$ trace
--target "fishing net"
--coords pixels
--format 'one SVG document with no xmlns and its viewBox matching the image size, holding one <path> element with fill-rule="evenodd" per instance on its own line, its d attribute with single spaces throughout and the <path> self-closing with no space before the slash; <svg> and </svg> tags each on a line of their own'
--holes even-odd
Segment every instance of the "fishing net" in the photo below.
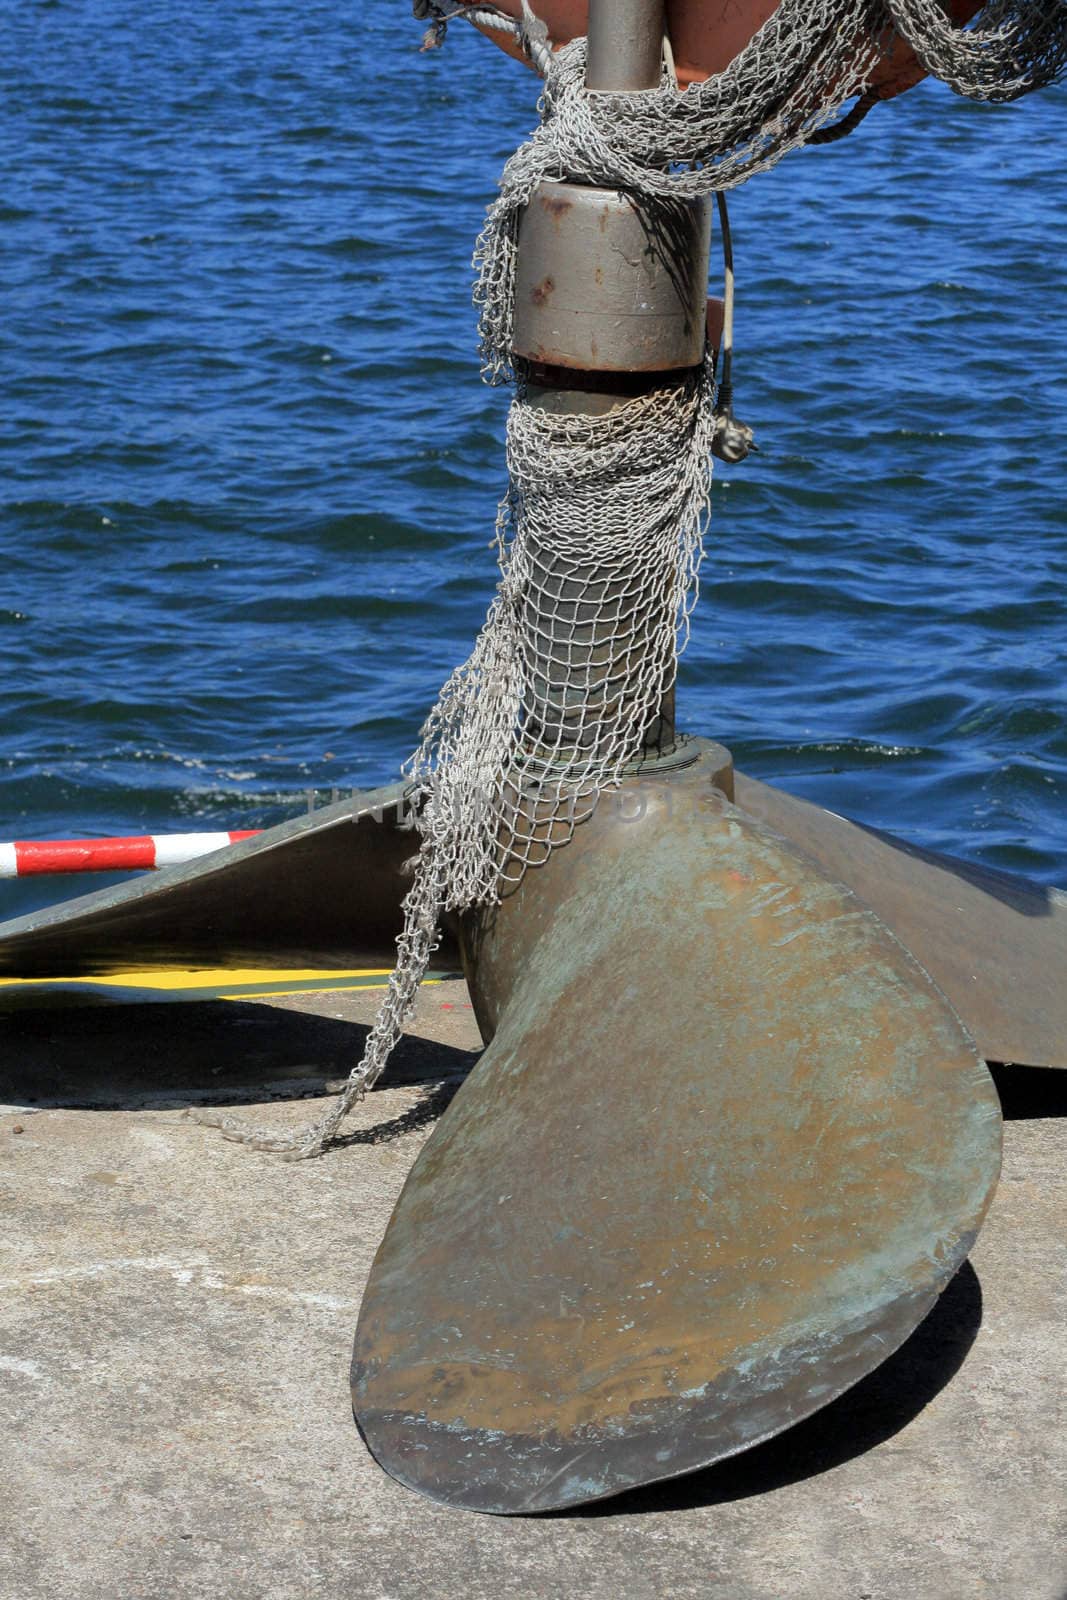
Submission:
<svg viewBox="0 0 1067 1600">
<path fill-rule="evenodd" d="M 489 382 L 518 379 L 507 426 L 508 489 L 498 513 L 499 586 L 471 655 L 444 685 L 407 768 L 419 839 L 393 976 L 360 1060 L 327 1116 L 309 1129 L 279 1133 L 204 1114 L 232 1138 L 294 1158 L 317 1154 L 332 1139 L 351 1106 L 380 1076 L 416 999 L 444 913 L 488 904 L 561 844 L 635 761 L 673 679 L 695 596 L 710 495 L 710 453 L 715 430 L 713 380 L 707 364 L 677 384 L 618 404 L 601 415 L 556 415 L 529 393 L 511 353 L 516 246 L 520 214 L 541 181 L 565 179 L 626 190 L 647 204 L 730 189 L 812 139 L 853 99 L 866 95 L 876 66 L 903 36 L 926 67 L 966 95 L 1008 100 L 1057 76 L 1067 52 L 1067 4 L 988 4 L 971 30 L 958 30 L 935 0 L 785 0 L 723 74 L 679 93 L 666 71 L 662 88 L 638 94 L 589 93 L 585 88 L 585 41 L 579 38 L 553 54 L 528 9 L 521 25 L 490 8 L 448 14 L 430 0 L 416 0 L 439 33 L 451 14 L 517 31 L 547 74 L 538 129 L 508 162 L 475 253 L 482 358 Z"/>
<path fill-rule="evenodd" d="M 910 45 L 926 70 L 965 97 L 992 102 L 1009 102 L 1057 80 L 1067 63 L 1067 7 L 1062 0 L 992 0 L 982 7 L 973 24 L 966 29 L 955 26 L 940 0 L 887 0 L 895 31 Z"/>
<path fill-rule="evenodd" d="M 1052 0 L 1029 4 L 992 0 L 968 29 L 955 28 L 938 0 L 785 0 L 723 72 L 680 93 L 667 72 L 658 92 L 594 94 L 585 89 L 586 40 L 578 38 L 552 56 L 540 105 L 541 125 L 508 161 L 475 252 L 482 359 L 490 382 L 511 379 L 511 324 L 518 221 L 541 180 L 565 180 L 623 189 L 643 197 L 692 198 L 732 189 L 831 128 L 848 102 L 866 96 L 876 68 L 906 40 L 926 68 L 964 96 L 987 100 L 1010 100 L 1053 81 L 1067 64 L 1067 2 Z"/>
<path fill-rule="evenodd" d="M 410 1012 L 444 912 L 488 903 L 571 836 L 604 789 L 620 784 L 671 686 L 694 600 L 708 509 L 713 421 L 709 372 L 702 368 L 674 387 L 621 403 L 603 416 L 554 415 L 520 391 L 513 400 L 506 429 L 509 487 L 497 515 L 501 582 L 470 657 L 445 683 L 408 767 L 420 840 L 394 971 L 359 1065 L 322 1123 L 296 1134 L 254 1128 L 210 1112 L 201 1115 L 231 1138 L 296 1157 L 317 1153 L 333 1135 L 353 1102 L 378 1078 Z"/>
</svg>

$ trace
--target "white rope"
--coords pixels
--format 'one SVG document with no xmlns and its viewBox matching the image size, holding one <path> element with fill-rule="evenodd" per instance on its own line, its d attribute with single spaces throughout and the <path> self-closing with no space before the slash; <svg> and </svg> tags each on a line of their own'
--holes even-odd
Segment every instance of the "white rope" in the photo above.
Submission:
<svg viewBox="0 0 1067 1600">
<path fill-rule="evenodd" d="M 552 48 L 545 24 L 536 16 L 527 0 L 521 0 L 522 19 L 515 19 L 495 6 L 461 5 L 446 11 L 438 0 L 413 0 L 413 14 L 419 20 L 430 20 L 421 47 L 424 51 L 440 48 L 445 39 L 448 24 L 457 18 L 465 20 L 477 28 L 484 28 L 509 34 L 516 39 L 542 77 L 546 75 L 551 60 Z"/>
</svg>

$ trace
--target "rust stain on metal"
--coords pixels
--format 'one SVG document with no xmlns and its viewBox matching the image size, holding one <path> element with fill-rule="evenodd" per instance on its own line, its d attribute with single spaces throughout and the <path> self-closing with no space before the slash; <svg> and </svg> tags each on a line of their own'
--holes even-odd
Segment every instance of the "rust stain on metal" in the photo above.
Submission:
<svg viewBox="0 0 1067 1600">
<path fill-rule="evenodd" d="M 555 283 L 551 276 L 546 276 L 532 289 L 530 298 L 535 305 L 543 305 L 551 296 L 555 287 Z"/>
<path fill-rule="evenodd" d="M 520 357 L 569 368 L 618 372 L 678 370 L 698 365 L 703 357 L 708 213 L 703 203 L 687 202 L 652 218 L 617 191 L 548 181 L 538 189 L 519 222 L 513 349 Z M 551 277 L 551 302 L 546 310 L 545 282 Z"/>
<path fill-rule="evenodd" d="M 563 217 L 572 209 L 574 202 L 557 191 L 547 192 L 541 189 L 538 193 L 539 202 L 544 210 L 558 226 Z"/>
</svg>

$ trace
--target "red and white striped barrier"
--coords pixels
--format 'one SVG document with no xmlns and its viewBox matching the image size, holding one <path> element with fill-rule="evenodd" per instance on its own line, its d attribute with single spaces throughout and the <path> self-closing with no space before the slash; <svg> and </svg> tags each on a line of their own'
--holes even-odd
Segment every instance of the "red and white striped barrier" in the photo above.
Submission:
<svg viewBox="0 0 1067 1600">
<path fill-rule="evenodd" d="M 0 843 L 0 878 L 21 877 L 40 874 L 100 871 L 156 869 L 186 863 L 254 835 L 263 830 L 234 830 L 225 832 L 176 834 L 62 841 L 20 841 Z"/>
</svg>

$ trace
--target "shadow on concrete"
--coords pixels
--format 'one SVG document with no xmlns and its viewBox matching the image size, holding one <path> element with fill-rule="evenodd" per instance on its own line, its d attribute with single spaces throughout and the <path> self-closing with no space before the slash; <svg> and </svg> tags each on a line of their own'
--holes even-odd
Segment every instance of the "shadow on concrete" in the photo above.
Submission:
<svg viewBox="0 0 1067 1600">
<path fill-rule="evenodd" d="M 368 1029 L 363 1022 L 252 1002 L 218 1000 L 177 1004 L 112 1005 L 16 1010 L 0 1015 L 0 1100 L 36 1106 L 133 1110 L 147 1107 L 246 1104 L 299 1095 L 321 1095 L 337 1088 L 361 1053 Z M 947 1385 L 962 1363 L 981 1325 L 982 1299 L 978 1278 L 968 1262 L 952 1281 L 928 1317 L 896 1353 L 841 1398 L 773 1440 L 711 1468 L 560 1515 L 614 1516 L 689 1509 L 754 1496 L 826 1471 L 870 1450 L 902 1429 Z M 382 1085 L 422 1086 L 426 1093 L 402 1114 L 374 1126 L 345 1132 L 333 1148 L 386 1142 L 438 1119 L 480 1053 L 406 1035 L 396 1049 Z M 1007 1117 L 1043 1116 L 1067 1113 L 1067 1073 L 1012 1067 L 994 1070 Z"/>
<path fill-rule="evenodd" d="M 549 1514 L 555 1516 L 605 1517 L 690 1510 L 762 1494 L 827 1471 L 871 1450 L 903 1429 L 949 1383 L 962 1364 L 981 1326 L 982 1296 L 978 1277 L 968 1261 L 962 1266 L 928 1316 L 903 1345 L 877 1369 L 828 1406 L 774 1438 L 742 1454 L 695 1473 L 638 1489 L 574 1511 Z"/>
<path fill-rule="evenodd" d="M 29 1008 L 0 1014 L 0 1101 L 44 1108 L 133 1109 L 250 1103 L 328 1094 L 337 1088 L 360 1057 L 368 1030 L 363 1022 L 252 1002 L 214 1000 L 205 1002 Z M 406 1035 L 397 1046 L 381 1086 L 457 1083 L 468 1073 L 480 1053 Z M 361 1130 L 338 1143 L 375 1141 L 409 1131 L 412 1124 L 401 1117 L 381 1130 Z M 439 1115 L 450 1096 L 441 1087 L 413 1109 L 421 1125 Z M 346 997 L 337 995 L 338 1011 Z"/>
<path fill-rule="evenodd" d="M 1042 1067 L 993 1064 L 988 1066 L 1001 1101 L 1002 1114 L 1006 1120 L 1024 1120 L 1067 1116 L 1067 1071 Z"/>
<path fill-rule="evenodd" d="M 390 1121 L 336 1136 L 331 1143 L 326 1154 L 330 1155 L 354 1145 L 382 1144 L 432 1124 L 443 1114 L 461 1085 L 465 1072 L 429 1084 L 418 1103 Z"/>
</svg>

